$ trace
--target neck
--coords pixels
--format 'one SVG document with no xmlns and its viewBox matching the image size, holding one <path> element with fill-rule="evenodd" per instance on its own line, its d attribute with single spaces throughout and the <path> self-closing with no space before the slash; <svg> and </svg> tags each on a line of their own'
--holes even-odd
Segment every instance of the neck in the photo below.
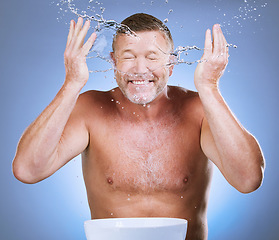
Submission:
<svg viewBox="0 0 279 240">
<path fill-rule="evenodd" d="M 122 115 L 131 119 L 138 121 L 149 121 L 156 120 L 162 113 L 167 111 L 168 110 L 167 106 L 169 101 L 168 94 L 168 86 L 166 86 L 162 92 L 151 102 L 143 105 L 141 104 L 135 104 L 125 97 L 119 88 L 116 88 L 114 92 L 113 93 L 113 100 L 115 101 L 117 109 L 119 110 L 120 115 Z"/>
</svg>

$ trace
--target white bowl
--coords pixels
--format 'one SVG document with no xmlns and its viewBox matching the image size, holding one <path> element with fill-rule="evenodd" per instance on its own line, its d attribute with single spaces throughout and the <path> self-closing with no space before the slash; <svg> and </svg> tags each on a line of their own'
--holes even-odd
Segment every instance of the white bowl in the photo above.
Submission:
<svg viewBox="0 0 279 240">
<path fill-rule="evenodd" d="M 187 228 L 187 220 L 183 219 L 173 218 L 109 218 L 103 219 L 89 220 L 84 222 L 85 233 L 87 240 L 158 240 L 185 240 L 186 236 Z"/>
</svg>

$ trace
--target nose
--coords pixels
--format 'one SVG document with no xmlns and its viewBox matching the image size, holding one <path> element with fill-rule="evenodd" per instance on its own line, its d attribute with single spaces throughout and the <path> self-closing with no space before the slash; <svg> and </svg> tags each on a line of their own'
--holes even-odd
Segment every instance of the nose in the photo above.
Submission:
<svg viewBox="0 0 279 240">
<path fill-rule="evenodd" d="M 145 73 L 149 71 L 149 67 L 145 58 L 140 57 L 136 59 L 134 65 L 134 71 L 135 73 L 140 74 Z"/>
</svg>

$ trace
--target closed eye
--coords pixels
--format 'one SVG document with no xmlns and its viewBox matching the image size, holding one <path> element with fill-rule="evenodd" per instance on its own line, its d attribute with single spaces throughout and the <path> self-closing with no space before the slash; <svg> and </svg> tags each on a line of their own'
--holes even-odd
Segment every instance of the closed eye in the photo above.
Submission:
<svg viewBox="0 0 279 240">
<path fill-rule="evenodd" d="M 146 58 L 149 60 L 154 61 L 158 61 L 160 58 L 161 57 L 160 54 L 156 53 L 158 52 L 152 51 L 150 52 L 148 52 L 150 53 L 146 55 Z"/>
<path fill-rule="evenodd" d="M 154 61 L 158 60 L 159 59 L 157 55 L 152 54 L 152 55 L 147 56 L 147 59 Z"/>
<path fill-rule="evenodd" d="M 149 60 L 153 61 L 157 61 L 158 59 L 159 58 L 152 57 L 148 57 Z"/>
<path fill-rule="evenodd" d="M 131 56 L 127 56 L 122 58 L 125 60 L 131 60 L 135 58 L 136 57 Z"/>
<path fill-rule="evenodd" d="M 135 59 L 135 58 L 134 54 L 130 53 L 130 51 L 128 51 L 123 54 L 122 55 L 120 58 L 126 60 L 130 60 Z"/>
</svg>

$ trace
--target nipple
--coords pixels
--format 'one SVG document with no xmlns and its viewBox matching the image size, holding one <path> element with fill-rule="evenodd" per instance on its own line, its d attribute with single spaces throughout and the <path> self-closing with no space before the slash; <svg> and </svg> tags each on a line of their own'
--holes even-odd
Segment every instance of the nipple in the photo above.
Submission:
<svg viewBox="0 0 279 240">
<path fill-rule="evenodd" d="M 110 177 L 109 178 L 108 176 L 107 181 L 111 186 L 113 183 L 113 179 Z"/>
</svg>

